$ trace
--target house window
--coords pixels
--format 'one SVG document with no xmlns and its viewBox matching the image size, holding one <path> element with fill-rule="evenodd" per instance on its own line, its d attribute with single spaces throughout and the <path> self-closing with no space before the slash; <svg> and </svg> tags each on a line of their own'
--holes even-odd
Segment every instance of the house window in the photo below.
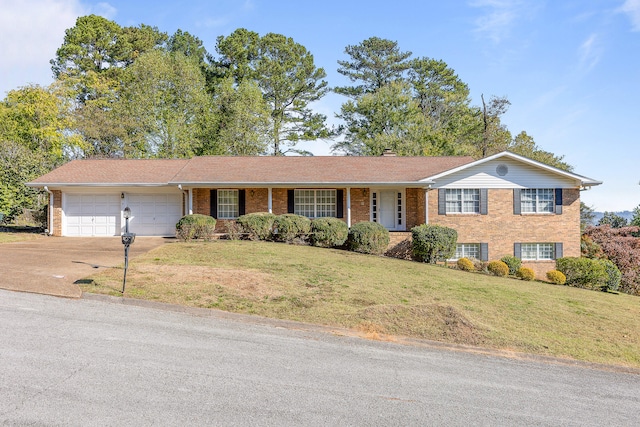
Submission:
<svg viewBox="0 0 640 427">
<path fill-rule="evenodd" d="M 480 254 L 480 243 L 458 243 L 456 246 L 456 250 L 454 259 L 467 258 L 481 259 Z"/>
<path fill-rule="evenodd" d="M 238 190 L 217 190 L 217 219 L 236 219 L 239 215 L 239 194 Z"/>
<path fill-rule="evenodd" d="M 480 189 L 446 189 L 446 213 L 480 213 Z"/>
<path fill-rule="evenodd" d="M 336 217 L 336 207 L 337 203 L 336 190 L 308 190 L 295 190 L 294 197 L 294 212 L 299 215 L 305 216 L 310 218 L 329 217 Z"/>
<path fill-rule="evenodd" d="M 554 260 L 555 258 L 554 243 L 521 243 L 521 260 Z"/>
<path fill-rule="evenodd" d="M 520 194 L 521 200 L 521 213 L 554 213 L 554 189 L 522 189 Z"/>
</svg>

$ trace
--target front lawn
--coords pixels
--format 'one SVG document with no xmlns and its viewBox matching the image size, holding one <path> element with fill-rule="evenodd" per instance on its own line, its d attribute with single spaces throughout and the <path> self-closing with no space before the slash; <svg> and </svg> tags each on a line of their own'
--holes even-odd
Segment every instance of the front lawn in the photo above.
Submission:
<svg viewBox="0 0 640 427">
<path fill-rule="evenodd" d="M 378 336 L 405 336 L 611 364 L 640 368 L 640 298 L 622 294 L 612 294 L 465 272 L 403 260 L 304 246 L 248 241 L 214 241 L 167 244 L 130 261 L 125 296 L 197 307 L 203 307 L 359 330 Z M 83 285 L 83 291 L 118 295 L 122 285 L 122 269 L 111 269 L 92 276 L 94 284 Z"/>
</svg>

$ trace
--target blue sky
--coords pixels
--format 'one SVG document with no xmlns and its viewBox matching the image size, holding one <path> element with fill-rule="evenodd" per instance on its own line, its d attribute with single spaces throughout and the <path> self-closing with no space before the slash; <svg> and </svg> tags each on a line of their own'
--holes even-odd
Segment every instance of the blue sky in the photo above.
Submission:
<svg viewBox="0 0 640 427">
<path fill-rule="evenodd" d="M 29 83 L 48 85 L 52 80 L 49 62 L 63 41 L 64 29 L 74 26 L 76 17 L 93 13 L 101 15 L 123 26 L 147 24 L 171 34 L 180 28 L 202 39 L 208 51 L 214 53 L 216 37 L 244 28 L 263 34 L 273 32 L 287 35 L 306 47 L 315 57 L 316 65 L 325 69 L 330 87 L 348 83 L 337 72 L 337 60 L 346 59 L 344 48 L 373 36 L 397 41 L 401 49 L 413 52 L 414 57 L 428 57 L 444 60 L 471 89 L 472 104 L 480 105 L 480 94 L 508 97 L 512 104 L 503 121 L 514 135 L 524 130 L 545 150 L 564 156 L 575 172 L 605 182 L 582 194 L 582 200 L 599 211 L 631 210 L 640 204 L 640 107 L 640 0 L 501 0 L 343 1 L 233 0 L 149 1 L 113 0 L 104 2 L 72 0 L 0 0 L 0 95 Z M 314 107 L 332 121 L 345 98 L 331 94 Z M 317 155 L 329 155 L 330 143 L 318 141 L 304 146 Z"/>
</svg>

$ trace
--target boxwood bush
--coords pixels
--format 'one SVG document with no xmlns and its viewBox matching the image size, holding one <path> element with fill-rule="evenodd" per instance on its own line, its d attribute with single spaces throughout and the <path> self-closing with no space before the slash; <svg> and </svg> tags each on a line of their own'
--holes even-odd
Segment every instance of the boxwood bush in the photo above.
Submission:
<svg viewBox="0 0 640 427">
<path fill-rule="evenodd" d="M 507 264 L 502 261 L 498 260 L 497 260 L 489 262 L 487 267 L 488 271 L 492 274 L 496 276 L 503 277 L 508 275 L 509 273 L 509 268 Z"/>
<path fill-rule="evenodd" d="M 346 223 L 340 219 L 331 217 L 326 217 L 322 218 L 317 218 L 311 221 L 311 227 L 310 242 L 313 246 L 324 247 L 340 247 L 346 242 L 348 235 L 349 229 Z"/>
<path fill-rule="evenodd" d="M 277 241 L 292 243 L 296 238 L 306 239 L 310 231 L 311 225 L 310 219 L 304 216 L 293 214 L 283 214 L 275 217 L 273 224 L 273 239 Z"/>
<path fill-rule="evenodd" d="M 242 231 L 248 234 L 248 237 L 253 240 L 268 240 L 272 238 L 273 227 L 276 216 L 275 214 L 264 212 L 252 213 L 243 215 L 237 218 L 236 222 L 242 227 Z"/>
<path fill-rule="evenodd" d="M 533 269 L 526 267 L 520 267 L 516 272 L 516 276 L 521 279 L 526 281 L 530 281 L 534 279 L 535 278 L 535 274 L 533 270 Z"/>
<path fill-rule="evenodd" d="M 454 256 L 456 248 L 457 236 L 456 230 L 447 227 L 435 225 L 424 224 L 411 229 L 412 237 L 412 252 L 414 259 L 421 262 L 434 263 L 448 259 Z"/>
<path fill-rule="evenodd" d="M 561 272 L 557 270 L 551 270 L 546 273 L 547 279 L 552 283 L 559 285 L 564 285 L 566 282 L 566 276 Z"/>
<path fill-rule="evenodd" d="M 458 269 L 465 271 L 474 271 L 475 267 L 474 262 L 469 259 L 464 257 L 459 259 L 458 258 L 457 265 Z"/>
<path fill-rule="evenodd" d="M 210 216 L 199 214 L 189 214 L 191 215 L 186 215 L 181 218 L 176 225 L 176 237 L 177 237 L 185 241 L 196 239 L 201 239 L 208 240 L 212 239 L 215 233 L 216 219 Z"/>
<path fill-rule="evenodd" d="M 603 263 L 599 260 L 581 257 L 564 257 L 556 260 L 556 269 L 564 274 L 566 278 L 566 285 L 582 288 L 596 290 L 606 289 L 609 276 Z"/>
<path fill-rule="evenodd" d="M 389 232 L 385 227 L 378 223 L 372 222 L 360 222 L 352 225 L 347 238 L 347 248 L 352 251 L 370 254 L 381 254 L 385 252 L 389 244 L 390 239 Z"/>
</svg>

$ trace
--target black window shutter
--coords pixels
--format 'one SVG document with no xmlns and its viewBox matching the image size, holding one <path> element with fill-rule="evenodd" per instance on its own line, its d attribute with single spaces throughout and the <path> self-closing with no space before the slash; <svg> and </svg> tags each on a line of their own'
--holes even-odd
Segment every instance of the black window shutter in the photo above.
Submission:
<svg viewBox="0 0 640 427">
<path fill-rule="evenodd" d="M 246 190 L 242 189 L 238 191 L 238 201 L 239 205 L 238 208 L 238 215 L 240 216 L 245 215 L 246 207 Z"/>
<path fill-rule="evenodd" d="M 480 260 L 483 261 L 487 261 L 489 260 L 488 247 L 488 243 L 480 243 Z"/>
<path fill-rule="evenodd" d="M 217 190 L 211 190 L 210 193 L 210 216 L 217 219 L 217 208 L 218 204 L 217 195 Z"/>
<path fill-rule="evenodd" d="M 563 256 L 563 243 L 555 243 L 555 259 L 562 258 Z"/>
<path fill-rule="evenodd" d="M 513 192 L 513 211 L 515 215 L 520 215 L 521 213 L 521 190 L 519 189 L 514 189 Z"/>
<path fill-rule="evenodd" d="M 558 214 L 562 214 L 563 198 L 563 192 L 562 188 L 556 188 L 555 191 L 555 213 Z"/>
<path fill-rule="evenodd" d="M 288 190 L 287 191 L 287 212 L 290 213 L 295 213 L 295 191 L 294 189 L 290 189 Z"/>
<path fill-rule="evenodd" d="M 519 259 L 523 258 L 522 257 L 521 250 L 521 243 L 514 243 L 514 256 Z"/>
<path fill-rule="evenodd" d="M 480 189 L 480 214 L 483 215 L 487 215 L 488 213 L 488 189 L 484 188 L 485 189 Z"/>
<path fill-rule="evenodd" d="M 345 190 L 340 189 L 336 190 L 336 217 L 339 218 L 343 218 L 344 216 L 344 206 L 343 199 L 344 191 Z"/>
<path fill-rule="evenodd" d="M 439 189 L 438 192 L 438 214 L 441 215 L 445 215 L 446 213 L 446 189 Z"/>
</svg>

